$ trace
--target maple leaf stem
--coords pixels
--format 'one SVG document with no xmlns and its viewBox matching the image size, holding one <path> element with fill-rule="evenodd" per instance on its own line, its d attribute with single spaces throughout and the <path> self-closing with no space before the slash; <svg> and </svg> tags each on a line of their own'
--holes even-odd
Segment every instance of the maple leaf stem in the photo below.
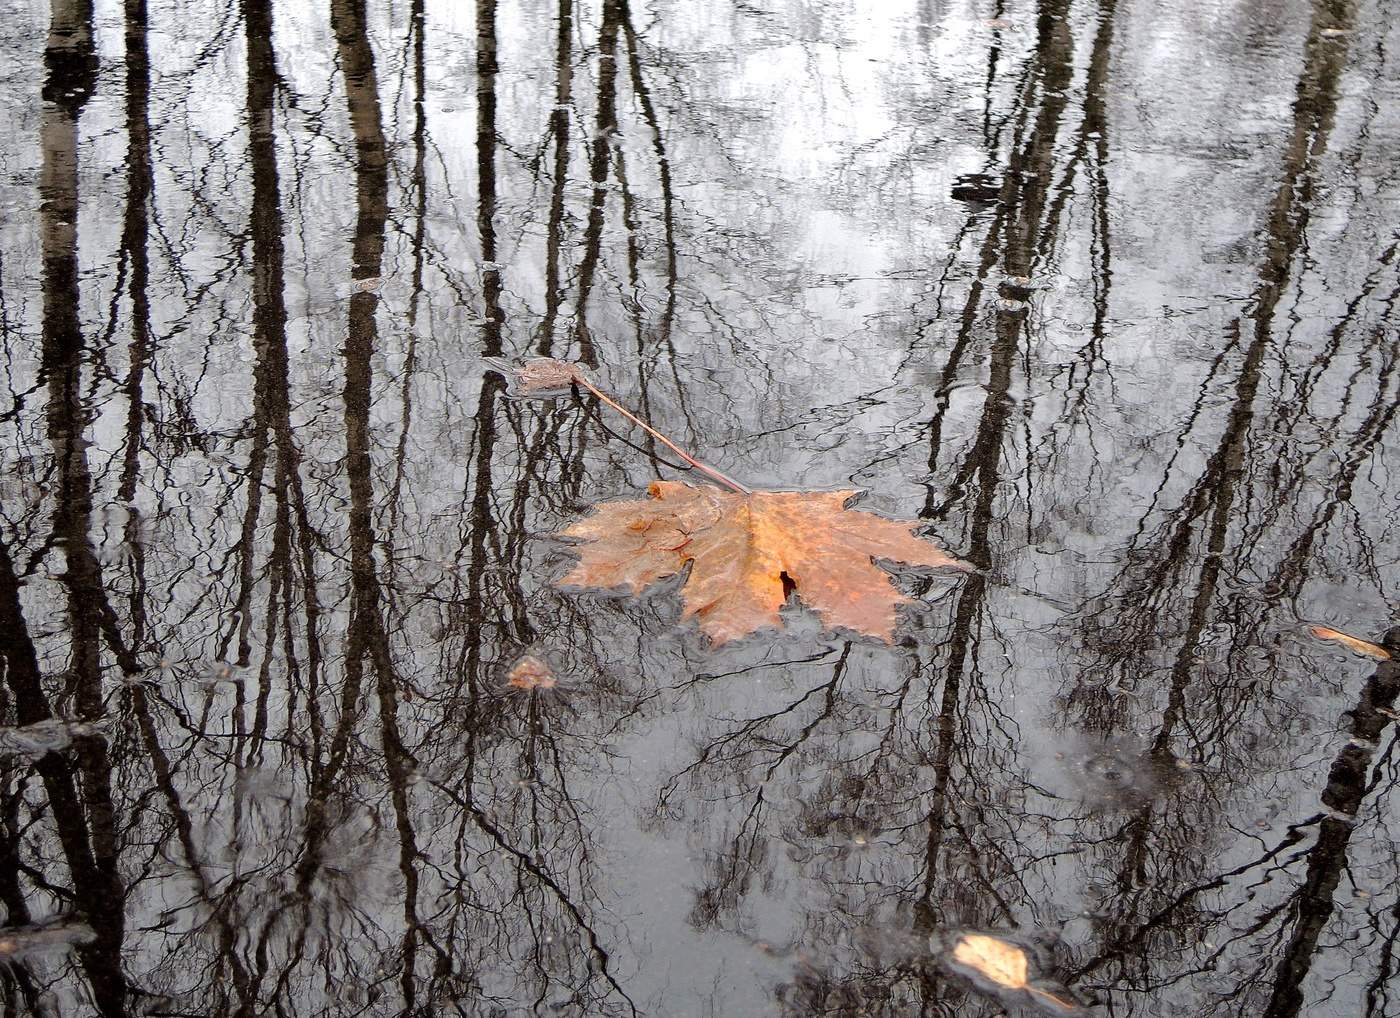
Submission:
<svg viewBox="0 0 1400 1018">
<path fill-rule="evenodd" d="M 658 440 L 688 464 L 717 482 L 741 494 L 752 494 L 752 490 L 692 456 L 646 422 L 615 401 L 588 380 L 580 370 L 574 372 L 575 380 L 601 401 Z"/>
<path fill-rule="evenodd" d="M 1038 996 L 1066 1010 L 1075 1011 L 1080 1010 L 1074 1003 L 1049 992 L 1033 986 L 1027 985 L 1026 988 L 1031 994 Z"/>
</svg>

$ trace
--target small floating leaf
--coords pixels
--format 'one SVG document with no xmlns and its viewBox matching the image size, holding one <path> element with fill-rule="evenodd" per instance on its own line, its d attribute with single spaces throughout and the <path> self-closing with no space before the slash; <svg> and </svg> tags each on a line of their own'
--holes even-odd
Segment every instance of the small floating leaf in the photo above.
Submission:
<svg viewBox="0 0 1400 1018">
<path fill-rule="evenodd" d="M 526 654 L 519 659 L 508 674 L 507 682 L 508 686 L 525 691 L 554 688 L 557 684 L 556 676 L 547 662 L 532 654 Z"/>
<path fill-rule="evenodd" d="M 953 956 L 954 960 L 975 969 L 990 980 L 1008 988 L 1024 989 L 1027 983 L 1028 964 L 1025 952 L 1017 946 L 990 936 L 975 934 L 966 934 L 954 946 Z"/>
<path fill-rule="evenodd" d="M 964 933 L 958 936 L 951 953 L 952 961 L 1001 989 L 1028 993 L 1061 1009 L 1072 1011 L 1081 1010 L 1073 1002 L 1031 983 L 1029 962 L 1026 951 L 1015 943 L 990 935 L 975 933 Z"/>
<path fill-rule="evenodd" d="M 1001 195 L 1002 183 L 999 178 L 986 173 L 971 173 L 958 176 L 952 184 L 951 197 L 956 200 L 976 204 L 983 204 L 997 201 Z"/>
<path fill-rule="evenodd" d="M 1020 275 L 1006 275 L 999 280 L 998 286 L 1001 296 L 1022 299 L 1037 291 L 1043 291 L 1053 289 L 1052 285 L 1043 278 Z"/>
<path fill-rule="evenodd" d="M 1312 635 L 1319 639 L 1335 642 L 1355 653 L 1382 661 L 1391 659 L 1392 655 L 1386 648 L 1379 645 L 1324 626 L 1314 625 L 1309 628 Z"/>
</svg>

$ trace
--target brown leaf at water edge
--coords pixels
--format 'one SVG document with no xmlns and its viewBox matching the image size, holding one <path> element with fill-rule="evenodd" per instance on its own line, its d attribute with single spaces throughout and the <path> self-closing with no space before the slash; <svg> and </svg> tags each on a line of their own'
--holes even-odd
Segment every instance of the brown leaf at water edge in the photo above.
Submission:
<svg viewBox="0 0 1400 1018">
<path fill-rule="evenodd" d="M 1390 660 L 1393 655 L 1384 647 L 1379 645 L 1324 626 L 1314 625 L 1309 627 L 1311 634 L 1316 638 L 1337 643 L 1355 653 L 1378 660 Z"/>
<path fill-rule="evenodd" d="M 1004 989 L 1029 993 L 1065 1011 L 1080 1011 L 1079 1007 L 1072 1002 L 1031 983 L 1029 962 L 1025 950 L 1012 942 L 986 934 L 966 933 L 959 936 L 951 952 L 951 958 L 957 964 L 965 967 L 996 986 Z"/>
<path fill-rule="evenodd" d="M 971 568 L 912 532 L 918 523 L 892 520 L 845 506 L 857 491 L 738 493 L 659 480 L 648 488 L 648 498 L 602 502 L 591 516 L 564 529 L 560 535 L 581 540 L 578 563 L 558 585 L 621 590 L 636 595 L 655 582 L 680 572 L 691 562 L 691 570 L 682 590 L 684 618 L 697 617 L 700 629 L 716 646 L 781 624 L 779 612 L 792 588 L 828 629 L 840 628 L 892 642 L 897 606 L 912 601 L 897 590 L 891 576 L 873 563 L 877 559 L 928 567 Z"/>
</svg>

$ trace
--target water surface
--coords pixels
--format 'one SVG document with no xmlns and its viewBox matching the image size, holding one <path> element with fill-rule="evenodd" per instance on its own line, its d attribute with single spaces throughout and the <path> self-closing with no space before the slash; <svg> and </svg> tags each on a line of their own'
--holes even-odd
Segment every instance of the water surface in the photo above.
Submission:
<svg viewBox="0 0 1400 1018">
<path fill-rule="evenodd" d="M 950 930 L 996 931 L 1040 948 L 1048 977 L 1101 1015 L 1400 1016 L 1395 724 L 1400 670 L 1310 637 L 1316 623 L 1379 641 L 1398 617 L 1400 14 L 1391 0 L 704 0 L 6 1 L 0 38 L 0 349 L 8 395 L 0 421 L 0 892 L 5 1013 L 55 1015 L 981 1016 L 1037 1013 L 1035 998 L 990 996 L 940 963 Z M 554 588 L 570 555 L 551 535 L 599 501 L 693 473 L 591 398 L 516 401 L 485 357 L 578 359 L 618 398 L 727 473 L 761 488 L 864 488 L 864 507 L 920 522 L 977 573 L 898 575 L 917 600 L 892 645 L 822 629 L 794 600 L 784 628 L 712 650 L 680 616 L 674 582 L 636 600 Z M 554 668 L 559 685 L 529 693 L 506 682 L 527 652 Z"/>
</svg>

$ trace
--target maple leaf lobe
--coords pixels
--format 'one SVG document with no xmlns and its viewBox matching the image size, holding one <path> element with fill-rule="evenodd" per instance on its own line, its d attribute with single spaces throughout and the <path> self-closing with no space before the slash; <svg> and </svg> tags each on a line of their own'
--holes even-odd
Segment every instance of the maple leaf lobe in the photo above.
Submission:
<svg viewBox="0 0 1400 1018">
<path fill-rule="evenodd" d="M 696 616 L 701 630 L 716 645 L 782 624 L 779 613 L 791 586 L 828 629 L 838 628 L 892 641 L 898 605 L 909 602 L 874 560 L 880 559 L 918 566 L 968 568 L 929 541 L 914 535 L 915 522 L 893 520 L 845 506 L 858 491 L 732 493 L 714 488 L 658 480 L 648 488 L 648 498 L 603 502 L 590 516 L 563 529 L 561 535 L 580 540 L 579 560 L 559 585 L 622 590 L 635 595 L 653 583 L 692 567 L 682 590 L 683 617 Z"/>
</svg>

